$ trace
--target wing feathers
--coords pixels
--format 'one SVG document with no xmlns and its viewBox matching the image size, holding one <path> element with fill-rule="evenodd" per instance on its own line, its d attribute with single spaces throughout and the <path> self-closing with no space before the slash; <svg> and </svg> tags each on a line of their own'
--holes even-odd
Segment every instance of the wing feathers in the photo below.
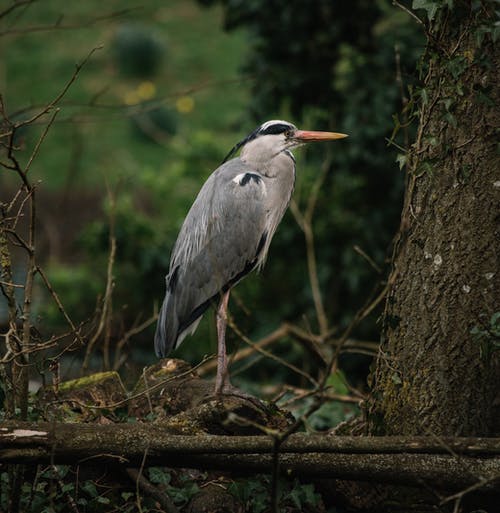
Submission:
<svg viewBox="0 0 500 513">
<path fill-rule="evenodd" d="M 184 337 L 195 329 L 203 314 L 210 305 L 218 300 L 221 291 L 226 291 L 260 263 L 267 238 L 266 224 L 267 220 L 265 204 L 266 187 L 262 176 L 235 158 L 222 166 L 212 174 L 204 185 L 186 217 L 173 250 L 169 275 L 167 279 L 167 292 L 160 313 L 155 339 L 156 354 L 163 357 L 180 344 Z"/>
</svg>

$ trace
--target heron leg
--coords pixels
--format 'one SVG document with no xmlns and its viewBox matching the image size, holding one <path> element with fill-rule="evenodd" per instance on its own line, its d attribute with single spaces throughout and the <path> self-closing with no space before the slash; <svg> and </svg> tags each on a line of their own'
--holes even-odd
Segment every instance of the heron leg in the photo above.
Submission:
<svg viewBox="0 0 500 513">
<path fill-rule="evenodd" d="M 229 383 L 227 364 L 227 358 L 225 338 L 227 321 L 227 310 L 230 290 L 227 290 L 222 296 L 217 311 L 217 319 L 216 321 L 218 340 L 217 368 L 215 392 L 216 395 L 220 395 L 223 391 L 225 385 Z"/>
</svg>

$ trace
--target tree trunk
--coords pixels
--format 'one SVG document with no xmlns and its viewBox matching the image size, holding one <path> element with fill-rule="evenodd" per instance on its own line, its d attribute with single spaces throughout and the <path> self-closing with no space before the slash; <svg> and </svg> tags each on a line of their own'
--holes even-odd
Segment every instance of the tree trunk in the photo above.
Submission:
<svg viewBox="0 0 500 513">
<path fill-rule="evenodd" d="M 498 335 L 499 310 L 498 231 L 500 180 L 496 130 L 500 124 L 497 106 L 500 63 L 498 46 L 494 42 L 494 1 L 470 2 L 456 0 L 453 8 L 435 7 L 448 2 L 426 3 L 428 44 L 423 63 L 423 85 L 419 95 L 419 126 L 416 141 L 407 155 L 408 181 L 399 235 L 395 247 L 384 318 L 382 346 L 372 378 L 373 397 L 369 405 L 369 422 L 371 433 L 378 434 L 460 436 L 490 436 L 500 431 L 499 414 L 500 367 Z"/>
</svg>

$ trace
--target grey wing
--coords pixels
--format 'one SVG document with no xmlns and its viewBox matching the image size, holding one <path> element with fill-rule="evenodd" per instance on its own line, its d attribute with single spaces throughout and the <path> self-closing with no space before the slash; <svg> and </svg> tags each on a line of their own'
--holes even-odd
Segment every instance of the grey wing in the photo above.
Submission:
<svg viewBox="0 0 500 513">
<path fill-rule="evenodd" d="M 221 166 L 209 177 L 192 206 L 183 224 L 173 251 L 167 283 L 167 290 L 160 314 L 155 339 L 155 349 L 158 356 L 164 356 L 179 345 L 186 336 L 195 330 L 205 310 L 218 299 L 221 292 L 228 289 L 258 265 L 266 240 L 267 215 L 265 206 L 266 186 L 262 177 L 237 158 Z"/>
</svg>

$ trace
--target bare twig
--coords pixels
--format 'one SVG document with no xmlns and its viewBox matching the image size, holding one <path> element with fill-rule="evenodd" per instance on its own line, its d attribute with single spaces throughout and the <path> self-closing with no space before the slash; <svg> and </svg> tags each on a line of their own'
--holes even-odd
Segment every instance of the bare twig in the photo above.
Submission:
<svg viewBox="0 0 500 513">
<path fill-rule="evenodd" d="M 115 355 L 113 367 L 113 370 L 118 370 L 123 363 L 125 356 L 121 354 L 123 348 L 128 342 L 132 337 L 142 332 L 156 321 L 158 317 L 158 313 L 156 311 L 154 314 L 143 322 L 134 326 L 123 334 L 120 339 L 116 344 Z"/>
<path fill-rule="evenodd" d="M 425 25 L 423 21 L 413 12 L 405 6 L 400 3 L 399 1 L 395 0 L 393 0 L 393 4 L 401 9 L 414 19 L 417 23 L 421 25 L 425 28 Z"/>
<path fill-rule="evenodd" d="M 42 144 L 55 119 L 59 112 L 59 108 L 56 108 L 53 113 L 49 121 L 45 127 L 40 137 L 37 142 L 33 151 L 24 169 L 24 174 L 27 175 L 36 155 L 37 155 Z"/>
<path fill-rule="evenodd" d="M 256 351 L 265 356 L 276 361 L 282 365 L 288 368 L 294 372 L 302 376 L 314 385 L 317 385 L 317 381 L 309 374 L 303 371 L 294 365 L 273 354 L 266 350 L 261 347 L 256 346 L 239 328 L 235 323 L 231 316 L 228 315 L 228 326 L 237 334 L 240 339 L 250 346 L 254 347 Z"/>
<path fill-rule="evenodd" d="M 114 285 L 114 278 L 113 274 L 117 245 L 116 247 L 115 224 L 115 199 L 108 185 L 107 189 L 110 204 L 109 227 L 109 252 L 107 268 L 106 288 L 102 302 L 101 312 L 97 329 L 87 345 L 85 356 L 82 365 L 82 373 L 86 372 L 89 363 L 90 357 L 96 343 L 101 336 L 105 328 L 110 321 L 112 310 L 112 296 Z M 105 368 L 109 368 L 109 347 L 105 347 L 103 352 Z"/>
<path fill-rule="evenodd" d="M 126 472 L 129 476 L 136 484 L 136 502 L 137 502 L 139 511 L 141 511 L 139 490 L 141 490 L 158 502 L 166 513 L 179 513 L 180 510 L 176 507 L 174 503 L 167 494 L 162 492 L 145 478 L 142 472 L 145 462 L 143 461 L 139 470 L 132 468 L 127 468 Z"/>
<path fill-rule="evenodd" d="M 45 273 L 40 266 L 36 266 L 36 271 L 41 277 L 48 291 L 54 300 L 60 312 L 63 316 L 66 321 L 71 328 L 72 332 L 78 340 L 81 345 L 85 345 L 85 342 L 81 336 L 80 331 L 75 325 L 67 313 L 58 295 L 52 286 Z"/>
<path fill-rule="evenodd" d="M 5 17 L 16 9 L 29 5 L 37 1 L 38 0 L 17 0 L 7 8 L 0 12 L 0 19 L 4 17 Z"/>
<path fill-rule="evenodd" d="M 31 125 L 41 117 L 53 109 L 62 99 L 66 94 L 72 85 L 77 79 L 82 69 L 88 62 L 95 52 L 103 48 L 103 46 L 101 45 L 93 48 L 83 60 L 83 61 L 75 66 L 75 71 L 58 95 L 48 104 L 30 118 L 26 120 L 15 123 L 13 128 L 17 129 L 23 126 Z"/>
<path fill-rule="evenodd" d="M 72 495 L 65 490 L 64 482 L 60 472 L 56 465 L 52 464 L 51 467 L 56 477 L 56 480 L 60 490 L 61 494 L 65 496 L 70 509 L 74 513 L 79 513 L 78 507 Z"/>
<path fill-rule="evenodd" d="M 368 254 L 361 248 L 357 245 L 354 245 L 353 248 L 355 252 L 356 252 L 366 260 L 370 265 L 378 274 L 382 274 L 382 270 Z"/>
<path fill-rule="evenodd" d="M 290 204 L 290 209 L 297 223 L 304 233 L 306 244 L 306 250 L 309 278 L 320 334 L 321 336 L 325 336 L 328 331 L 328 322 L 322 299 L 317 270 L 316 259 L 314 235 L 312 226 L 314 213 L 319 193 L 324 182 L 332 161 L 331 156 L 325 160 L 309 194 L 307 206 L 304 214 L 301 213 L 296 202 L 293 199 Z"/>
<path fill-rule="evenodd" d="M 459 505 L 462 499 L 467 495 L 480 489 L 485 488 L 492 484 L 496 482 L 500 482 L 500 471 L 497 475 L 486 479 L 478 476 L 478 482 L 469 486 L 462 490 L 443 499 L 440 504 L 443 505 L 449 503 L 447 502 L 455 501 L 455 505 Z"/>
<path fill-rule="evenodd" d="M 113 12 L 103 15 L 94 17 L 87 20 L 83 20 L 73 23 L 69 23 L 63 24 L 62 22 L 64 18 L 63 16 L 58 17 L 54 23 L 45 25 L 36 25 L 25 27 L 7 29 L 9 30 L 0 31 L 0 37 L 4 36 L 40 32 L 63 30 L 73 30 L 85 28 L 95 25 L 103 21 L 107 21 L 111 19 L 123 16 L 139 8 L 129 8 Z M 27 1 L 20 3 L 27 4 L 32 2 Z M 0 17 L 4 14 L 0 13 Z"/>
</svg>

